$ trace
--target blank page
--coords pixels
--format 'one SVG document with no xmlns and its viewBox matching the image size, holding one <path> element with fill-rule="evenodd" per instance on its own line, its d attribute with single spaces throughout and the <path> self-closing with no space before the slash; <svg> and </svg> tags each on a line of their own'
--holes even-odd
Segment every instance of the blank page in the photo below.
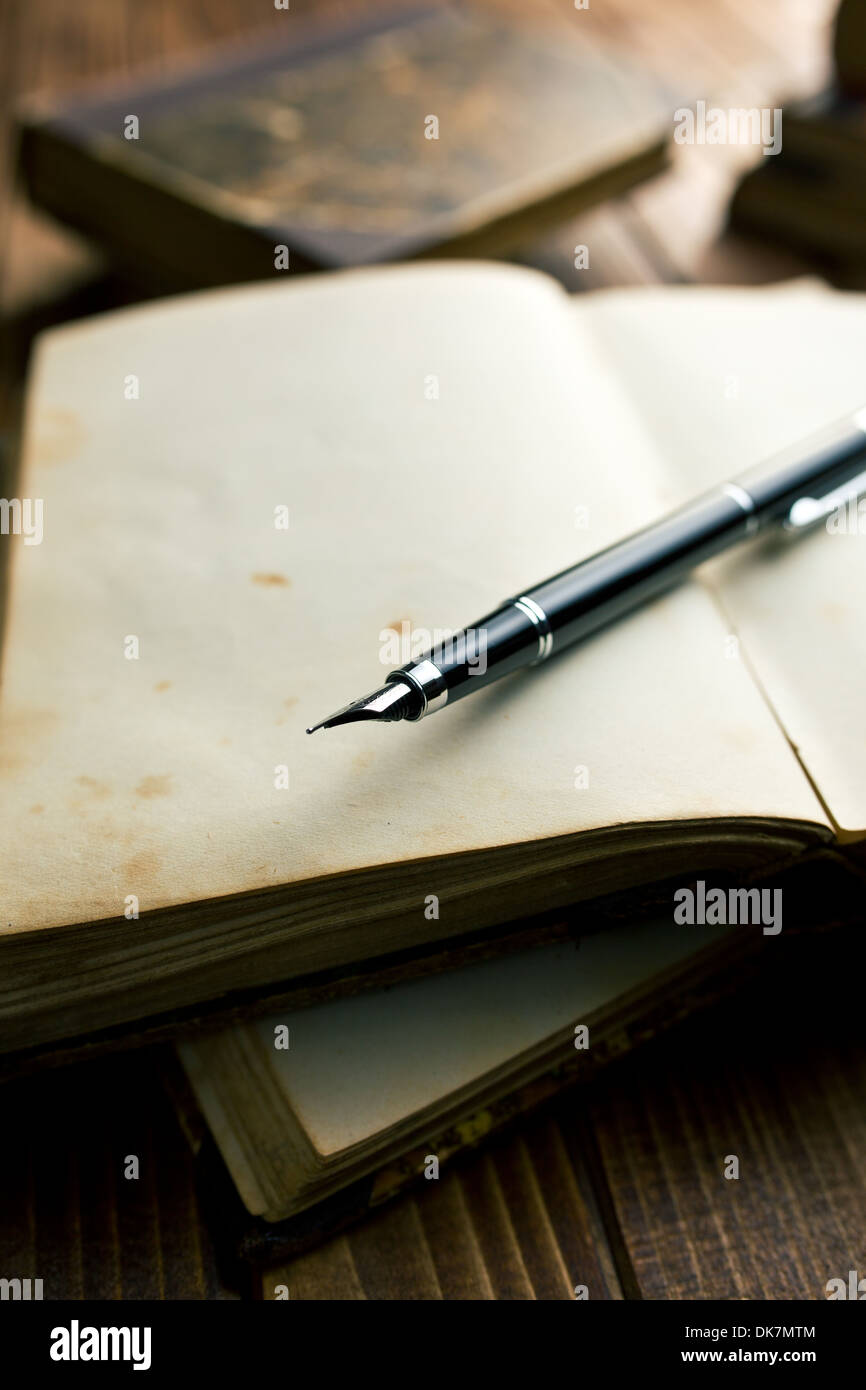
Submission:
<svg viewBox="0 0 866 1390">
<path fill-rule="evenodd" d="M 723 936 L 727 928 L 701 926 L 688 929 L 669 921 L 612 928 L 574 943 L 547 946 L 375 992 L 261 1020 L 255 1026 L 280 1087 L 314 1147 L 324 1156 L 354 1145 L 466 1087 L 573 1024 L 580 1023 L 639 984 L 681 962 Z M 274 1046 L 274 1024 L 289 1024 L 290 1049 L 278 1052 Z M 181 1045 L 206 1065 L 207 1040 Z M 566 1043 L 561 1061 L 573 1056 L 573 1044 Z"/>
<path fill-rule="evenodd" d="M 612 370 L 624 384 L 664 464 L 664 492 L 671 506 L 736 474 L 836 418 L 866 405 L 866 296 L 833 292 L 810 281 L 770 290 L 688 289 L 607 293 L 594 299 L 591 317 Z M 831 534 L 823 527 L 791 543 L 758 539 L 707 566 L 703 573 L 716 590 L 771 706 L 845 839 L 866 834 L 866 740 L 862 727 L 866 698 L 866 513 L 853 528 L 846 513 L 843 528 Z M 584 335 L 587 315 L 581 313 L 578 330 Z"/>
<path fill-rule="evenodd" d="M 704 589 L 694 583 L 586 645 L 415 725 L 355 726 L 306 737 L 305 726 L 382 682 L 381 632 L 458 627 L 659 513 L 657 448 L 580 315 L 551 281 L 532 272 L 484 265 L 427 265 L 223 291 L 141 307 L 52 331 L 41 341 L 28 403 L 23 490 L 44 500 L 44 543 L 15 548 L 0 720 L 0 840 L 7 865 L 3 932 L 116 916 L 123 950 L 139 928 L 122 917 L 126 895 L 137 895 L 141 911 L 380 864 L 527 841 L 628 822 L 779 815 L 825 824 L 821 808 L 743 665 L 723 660 L 724 624 Z"/>
</svg>

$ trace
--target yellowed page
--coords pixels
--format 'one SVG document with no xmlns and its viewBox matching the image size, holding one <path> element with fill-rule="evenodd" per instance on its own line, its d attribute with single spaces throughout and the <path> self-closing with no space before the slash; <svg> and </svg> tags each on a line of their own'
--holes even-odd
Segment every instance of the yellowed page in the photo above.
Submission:
<svg viewBox="0 0 866 1390">
<path fill-rule="evenodd" d="M 690 289 L 609 293 L 595 297 L 590 317 L 613 370 L 626 386 L 663 463 L 659 475 L 671 506 L 732 476 L 836 418 L 866 405 L 866 295 L 835 293 L 813 282 L 766 290 Z M 730 623 L 774 710 L 844 838 L 866 834 L 866 740 L 862 727 L 866 696 L 866 627 L 862 609 L 866 590 L 866 514 L 848 513 L 792 544 L 758 540 L 720 559 L 702 572 L 719 593 Z M 579 335 L 586 333 L 586 314 L 579 316 Z"/>
<path fill-rule="evenodd" d="M 406 984 L 384 993 L 368 994 L 258 1021 L 254 1026 L 283 1093 L 314 1148 L 324 1157 L 354 1146 L 424 1110 L 520 1057 L 570 1025 L 580 1023 L 636 987 L 723 937 L 727 928 L 700 927 L 688 932 L 670 921 L 617 927 L 573 943 L 542 948 Z M 180 1050 L 193 1078 L 203 1065 L 207 1074 L 207 1039 L 182 1045 Z M 288 1024 L 290 1048 L 276 1051 L 274 1027 Z"/>
<path fill-rule="evenodd" d="M 703 926 L 688 932 L 670 921 L 618 926 L 575 943 L 550 945 L 375 992 L 269 1017 L 243 1028 L 254 1044 L 250 1054 L 269 1060 L 274 1083 L 313 1148 L 324 1162 L 336 1160 L 344 1151 L 371 1141 L 472 1086 L 476 1095 L 500 1073 L 573 1026 L 611 1014 L 619 1000 L 639 986 L 649 989 L 652 981 L 723 939 L 728 928 Z M 202 1111 L 245 1202 L 254 1213 L 269 1208 L 249 1152 L 257 1150 L 255 1109 L 244 1110 L 244 1089 L 237 1076 L 228 1079 L 219 1034 L 215 1043 L 206 1035 L 178 1044 L 177 1050 Z M 283 1129 L 278 1111 L 273 1117 L 269 1158 L 274 1167 L 292 1171 L 290 1156 L 277 1150 Z M 247 1087 L 260 1098 L 263 1078 L 250 1071 Z M 288 1048 L 274 1048 L 275 1030 L 288 1028 Z M 575 1055 L 571 1041 L 564 1041 L 562 1063 Z"/>
<path fill-rule="evenodd" d="M 115 916 L 127 951 L 138 928 L 122 916 L 130 894 L 141 911 L 364 866 L 534 839 L 623 822 L 730 816 L 783 816 L 822 823 L 822 810 L 746 670 L 723 656 L 724 625 L 708 595 L 696 584 L 534 674 L 515 677 L 417 725 L 355 726 L 307 738 L 304 726 L 381 681 L 380 632 L 393 627 L 455 628 L 659 513 L 656 454 L 643 425 L 561 291 L 531 271 L 463 265 L 390 269 L 202 295 L 104 317 L 47 334 L 39 348 L 27 416 L 23 495 L 44 500 L 44 541 L 28 547 L 17 536 L 0 714 L 0 839 L 5 867 L 3 932 Z"/>
</svg>

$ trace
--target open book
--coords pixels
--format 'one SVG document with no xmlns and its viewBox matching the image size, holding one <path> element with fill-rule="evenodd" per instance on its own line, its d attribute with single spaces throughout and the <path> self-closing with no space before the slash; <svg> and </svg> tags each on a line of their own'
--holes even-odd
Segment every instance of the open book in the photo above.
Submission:
<svg viewBox="0 0 866 1390">
<path fill-rule="evenodd" d="M 485 264 L 442 264 L 336 274 L 286 285 L 225 290 L 119 312 L 47 333 L 37 352 L 27 411 L 21 499 L 43 500 L 43 537 L 14 535 L 0 723 L 3 910 L 0 926 L 0 1048 L 19 1048 L 357 970 L 534 912 L 716 870 L 765 877 L 825 846 L 849 846 L 866 832 L 866 637 L 861 610 L 866 538 L 823 532 L 786 548 L 760 539 L 715 562 L 687 585 L 594 639 L 415 725 L 353 726 L 308 739 L 304 727 L 352 693 L 378 684 L 404 634 L 455 628 L 862 402 L 866 304 L 808 284 L 774 290 L 611 292 L 574 301 L 539 273 Z"/>
</svg>

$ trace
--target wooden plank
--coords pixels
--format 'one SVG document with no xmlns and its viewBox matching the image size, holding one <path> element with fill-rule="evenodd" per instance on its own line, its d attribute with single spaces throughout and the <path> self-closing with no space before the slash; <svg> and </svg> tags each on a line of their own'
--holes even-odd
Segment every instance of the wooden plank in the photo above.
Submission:
<svg viewBox="0 0 866 1390">
<path fill-rule="evenodd" d="M 739 1003 L 735 1018 L 725 1009 L 696 1020 L 613 1069 L 593 1096 L 592 1119 L 617 1220 L 622 1229 L 642 1298 L 820 1299 L 828 1280 L 866 1267 L 866 1195 L 861 1177 L 866 1165 L 866 1121 L 861 1100 L 866 1090 L 866 1051 L 861 1034 L 862 1007 L 854 987 L 844 988 L 845 979 L 861 978 L 864 952 L 833 935 L 820 940 L 809 968 L 767 977 Z M 739 1159 L 739 1179 L 724 1177 L 730 1155 Z M 823 999 L 816 997 L 822 966 L 828 983 Z"/>
<path fill-rule="evenodd" d="M 408 1198 L 378 1212 L 352 1232 L 348 1239 L 353 1263 L 366 1298 L 393 1300 L 439 1300 L 442 1296 L 435 1265 L 414 1199 Z M 291 1276 L 287 1280 L 291 1288 Z"/>
<path fill-rule="evenodd" d="M 585 1285 L 590 1298 L 622 1298 L 623 1290 L 595 1198 L 583 1143 L 571 1133 L 567 1141 L 551 1111 L 547 1110 L 475 1154 L 465 1155 L 420 1191 L 399 1200 L 314 1252 L 260 1273 L 261 1297 L 273 1298 L 278 1285 L 288 1286 L 291 1298 L 319 1300 L 331 1298 L 573 1300 L 575 1285 Z M 579 1100 L 565 1102 L 566 1114 Z"/>
<path fill-rule="evenodd" d="M 363 1300 L 366 1296 L 355 1266 L 349 1241 L 341 1236 L 295 1260 L 289 1267 L 277 1266 L 262 1274 L 260 1281 L 260 1296 L 266 1301 L 274 1301 L 288 1297 L 293 1300 L 313 1301 L 326 1299 L 330 1301 L 350 1301 Z"/>
<path fill-rule="evenodd" d="M 239 1293 L 224 1280 L 195 1196 L 195 1162 L 160 1083 L 160 1057 L 152 1052 L 48 1073 L 5 1086 L 0 1090 L 7 1143 L 0 1147 L 0 1269 L 5 1277 L 42 1278 L 44 1299 L 236 1298 Z M 130 1154 L 139 1159 L 139 1179 L 123 1176 Z"/>
<path fill-rule="evenodd" d="M 443 1298 L 464 1300 L 493 1299 L 493 1290 L 485 1266 L 479 1241 L 472 1223 L 463 1186 L 457 1173 L 450 1173 L 430 1185 L 424 1199 L 417 1204 L 419 1216 L 435 1268 Z"/>
</svg>

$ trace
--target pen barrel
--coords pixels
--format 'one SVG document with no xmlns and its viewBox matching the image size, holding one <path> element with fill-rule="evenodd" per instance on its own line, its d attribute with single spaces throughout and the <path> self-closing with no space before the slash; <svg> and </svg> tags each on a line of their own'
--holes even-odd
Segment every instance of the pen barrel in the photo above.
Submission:
<svg viewBox="0 0 866 1390">
<path fill-rule="evenodd" d="M 552 653 L 584 638 L 674 586 L 695 567 L 762 528 L 780 522 L 798 499 L 812 492 L 823 492 L 866 467 L 866 412 L 859 411 L 834 422 L 731 481 L 694 500 L 675 513 L 527 591 L 526 597 L 544 613 L 552 634 Z"/>
<path fill-rule="evenodd" d="M 553 654 L 593 633 L 676 585 L 697 565 L 757 530 L 757 518 L 747 499 L 719 488 L 646 529 L 628 537 L 527 591 L 527 596 L 544 612 L 552 633 Z"/>
<path fill-rule="evenodd" d="M 433 647 L 424 657 L 391 675 L 391 680 L 404 675 L 422 687 L 431 703 L 446 694 L 449 705 L 509 673 L 537 663 L 604 626 L 675 584 L 695 565 L 719 552 L 754 527 L 754 517 L 729 495 L 716 491 L 651 527 L 633 535 L 506 602 L 503 606 Z"/>
<path fill-rule="evenodd" d="M 530 615 L 531 611 L 509 602 L 472 625 L 444 638 L 420 658 L 390 675 L 389 680 L 407 677 L 411 683 L 419 686 L 435 709 L 444 693 L 449 704 L 487 685 L 502 676 L 531 664 L 538 659 L 543 638 L 539 634 L 538 619 Z"/>
<path fill-rule="evenodd" d="M 787 515 L 794 503 L 803 498 L 826 493 L 866 467 L 866 411 L 862 410 L 834 422 L 749 470 L 736 479 L 736 484 L 751 497 L 764 525 L 776 523 Z"/>
<path fill-rule="evenodd" d="M 473 625 L 442 641 L 423 657 L 390 675 L 388 680 L 402 679 L 414 688 L 418 712 L 407 717 L 414 718 L 451 703 L 509 673 L 534 664 L 595 633 L 676 585 L 699 565 L 763 527 L 779 521 L 800 497 L 843 481 L 866 464 L 866 410 L 828 426 L 792 448 L 684 506 L 680 510 L 516 596 Z"/>
</svg>

